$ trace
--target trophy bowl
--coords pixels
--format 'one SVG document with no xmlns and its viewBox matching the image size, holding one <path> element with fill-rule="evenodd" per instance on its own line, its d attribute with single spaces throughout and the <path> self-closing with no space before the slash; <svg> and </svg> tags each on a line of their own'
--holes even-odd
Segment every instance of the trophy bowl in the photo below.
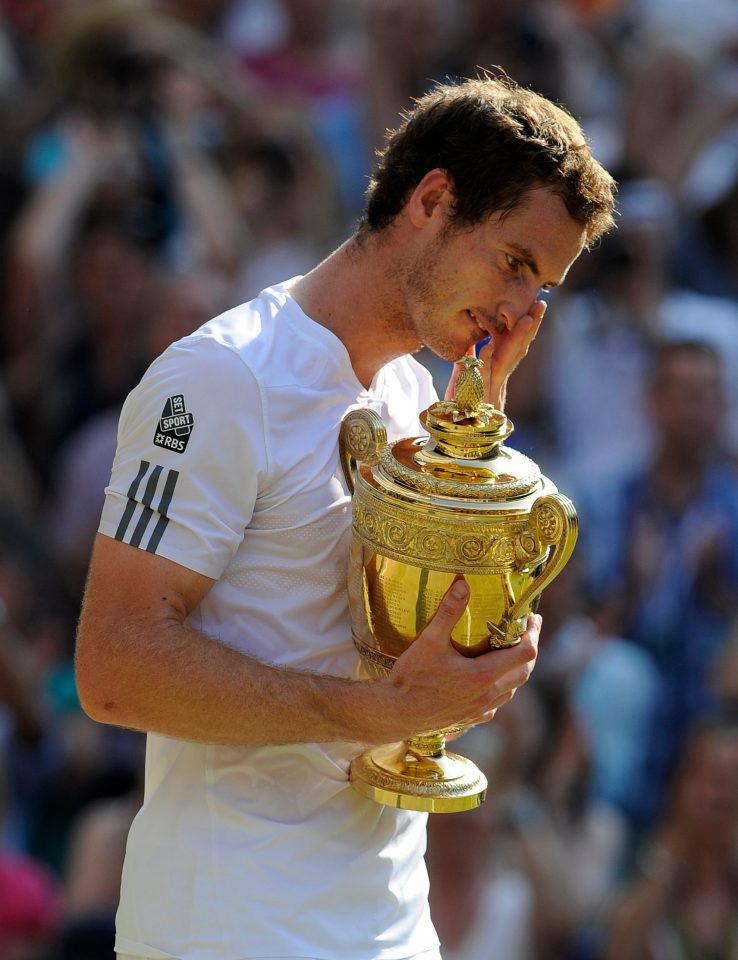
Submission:
<svg viewBox="0 0 738 960">
<path fill-rule="evenodd" d="M 477 358 L 465 357 L 453 401 L 438 401 L 420 416 L 428 435 L 388 443 L 385 425 L 377 413 L 365 407 L 350 411 L 342 421 L 339 437 L 340 458 L 352 498 L 352 531 L 348 583 L 353 640 L 365 666 L 376 679 L 387 676 L 395 662 L 430 621 L 451 583 L 462 575 L 471 589 L 467 608 L 452 632 L 452 643 L 461 654 L 475 657 L 518 642 L 544 588 L 558 575 L 570 557 L 577 538 L 577 516 L 573 505 L 529 458 L 503 444 L 514 428 L 507 416 L 483 401 Z M 446 737 L 463 733 L 464 726 L 425 732 L 400 743 L 377 747 L 355 758 L 350 767 L 351 784 L 368 798 L 395 807 L 431 812 L 453 812 L 474 808 L 483 802 L 488 783 L 473 762 L 445 749 Z"/>
</svg>

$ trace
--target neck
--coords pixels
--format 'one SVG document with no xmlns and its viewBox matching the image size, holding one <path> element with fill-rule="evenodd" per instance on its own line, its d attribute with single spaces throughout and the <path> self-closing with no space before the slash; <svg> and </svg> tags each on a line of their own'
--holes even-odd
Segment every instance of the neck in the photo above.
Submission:
<svg viewBox="0 0 738 960">
<path fill-rule="evenodd" d="M 390 360 L 419 348 L 420 344 L 405 332 L 405 324 L 401 322 L 404 309 L 400 293 L 391 279 L 396 243 L 385 235 L 391 227 L 380 237 L 370 235 L 361 239 L 354 235 L 320 264 L 297 282 L 290 292 L 307 316 L 331 331 L 344 343 L 359 381 L 367 388 L 379 369 Z"/>
</svg>

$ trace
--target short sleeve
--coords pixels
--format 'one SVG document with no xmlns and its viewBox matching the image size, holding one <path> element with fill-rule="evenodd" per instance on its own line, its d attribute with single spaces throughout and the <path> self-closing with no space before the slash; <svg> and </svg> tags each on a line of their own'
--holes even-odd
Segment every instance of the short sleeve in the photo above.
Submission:
<svg viewBox="0 0 738 960">
<path fill-rule="evenodd" d="M 117 448 L 99 529 L 103 533 L 118 540 L 165 557 L 213 579 L 219 578 L 239 547 L 252 516 L 261 483 L 268 472 L 260 388 L 251 371 L 235 351 L 209 337 L 193 336 L 169 348 L 152 366 L 126 400 L 119 423 Z"/>
</svg>

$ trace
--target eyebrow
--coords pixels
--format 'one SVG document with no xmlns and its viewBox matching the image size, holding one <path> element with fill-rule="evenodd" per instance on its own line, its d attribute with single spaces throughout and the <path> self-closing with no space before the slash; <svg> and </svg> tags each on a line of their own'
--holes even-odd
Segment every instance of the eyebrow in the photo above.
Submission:
<svg viewBox="0 0 738 960">
<path fill-rule="evenodd" d="M 534 256 L 531 251 L 527 248 L 514 243 L 507 242 L 507 245 L 510 249 L 531 271 L 536 278 L 540 278 L 540 271 Z M 559 286 L 559 282 L 555 281 L 551 281 L 541 285 L 551 289 Z"/>
</svg>

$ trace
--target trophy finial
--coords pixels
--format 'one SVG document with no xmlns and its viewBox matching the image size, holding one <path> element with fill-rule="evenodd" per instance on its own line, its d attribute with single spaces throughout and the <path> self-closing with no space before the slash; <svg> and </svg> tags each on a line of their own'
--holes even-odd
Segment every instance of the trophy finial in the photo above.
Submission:
<svg viewBox="0 0 738 960">
<path fill-rule="evenodd" d="M 455 385 L 454 396 L 454 403 L 456 407 L 453 416 L 454 422 L 474 417 L 479 415 L 484 396 L 484 383 L 479 369 L 484 365 L 483 361 L 473 355 L 466 355 L 456 362 L 464 368 L 459 375 Z"/>
</svg>

